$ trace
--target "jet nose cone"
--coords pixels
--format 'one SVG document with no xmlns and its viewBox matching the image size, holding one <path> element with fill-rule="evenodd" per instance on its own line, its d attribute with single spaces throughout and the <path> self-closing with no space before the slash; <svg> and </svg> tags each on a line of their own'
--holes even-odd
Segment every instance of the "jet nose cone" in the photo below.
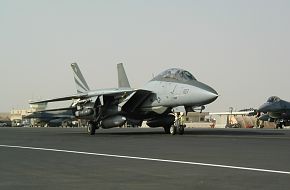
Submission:
<svg viewBox="0 0 290 190">
<path fill-rule="evenodd" d="M 215 90 L 211 87 L 205 84 L 200 82 L 198 85 L 199 88 L 202 89 L 203 93 L 202 91 L 203 101 L 204 99 L 203 104 L 203 105 L 208 104 L 214 101 L 218 98 L 218 94 L 216 90 Z"/>
<path fill-rule="evenodd" d="M 270 112 L 277 112 L 283 110 L 283 108 L 280 103 L 281 102 L 277 102 L 271 103 L 272 102 L 269 102 L 265 103 L 259 107 L 258 111 L 261 112 L 265 112 L 263 113 Z"/>
<path fill-rule="evenodd" d="M 268 111 L 269 105 L 270 104 L 266 103 L 262 105 L 258 108 L 258 112 L 268 112 L 267 109 Z"/>
<path fill-rule="evenodd" d="M 218 94 L 214 89 L 210 87 L 211 89 L 212 90 L 207 90 L 207 92 L 205 94 L 206 98 L 207 98 L 209 103 L 210 103 L 214 101 L 218 98 Z"/>
<path fill-rule="evenodd" d="M 217 99 L 218 95 L 219 96 L 217 91 L 212 88 L 208 86 L 209 88 L 208 92 L 212 95 L 210 96 L 213 96 L 213 98 Z"/>
</svg>

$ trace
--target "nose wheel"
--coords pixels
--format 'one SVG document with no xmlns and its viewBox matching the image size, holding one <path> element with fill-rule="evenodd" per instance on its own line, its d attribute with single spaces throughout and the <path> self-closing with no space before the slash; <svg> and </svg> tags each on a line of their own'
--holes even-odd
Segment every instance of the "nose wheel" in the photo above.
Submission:
<svg viewBox="0 0 290 190">
<path fill-rule="evenodd" d="M 174 124 L 175 125 L 171 125 L 170 128 L 170 134 L 173 135 L 180 134 L 178 135 L 183 135 L 184 134 L 184 130 L 185 126 L 184 125 Z"/>
</svg>

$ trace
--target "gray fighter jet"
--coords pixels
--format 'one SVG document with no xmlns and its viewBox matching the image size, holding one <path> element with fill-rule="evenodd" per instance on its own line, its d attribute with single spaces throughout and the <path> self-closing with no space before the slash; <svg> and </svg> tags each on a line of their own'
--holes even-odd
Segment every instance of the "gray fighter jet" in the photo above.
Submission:
<svg viewBox="0 0 290 190">
<path fill-rule="evenodd" d="M 77 94 L 70 96 L 34 102 L 35 103 L 53 102 L 58 101 L 73 100 L 72 106 L 67 109 L 73 110 L 73 114 L 76 118 L 87 121 L 87 132 L 91 135 L 95 134 L 96 129 L 101 128 L 107 129 L 124 125 L 126 122 L 135 125 L 141 125 L 144 120 L 149 127 L 163 127 L 166 133 L 174 134 L 184 134 L 184 126 L 175 121 L 175 117 L 173 113 L 173 107 L 184 106 L 186 111 L 192 111 L 198 107 L 203 107 L 217 99 L 218 93 L 211 87 L 199 81 L 189 72 L 185 70 L 175 68 L 166 70 L 149 81 L 143 88 L 135 89 L 131 88 L 126 75 L 124 68 L 122 64 L 117 64 L 118 72 L 118 78 L 119 88 L 102 89 L 91 91 L 80 70 L 77 63 L 70 64 L 74 74 L 74 78 L 77 88 Z"/>
<path fill-rule="evenodd" d="M 61 126 L 65 125 L 69 123 L 75 118 L 72 111 L 74 109 L 69 110 L 68 108 L 64 108 L 63 110 L 59 109 L 55 109 L 38 111 L 33 112 L 30 114 L 24 117 L 26 119 L 37 119 L 35 123 L 35 121 L 30 125 L 35 126 L 45 126 L 47 125 L 51 127 L 52 126 Z"/>
<path fill-rule="evenodd" d="M 276 123 L 276 128 L 282 128 L 284 124 L 284 126 L 289 126 L 290 124 L 290 102 L 285 101 L 276 96 L 271 96 L 273 97 L 268 98 L 267 102 L 260 106 L 261 107 L 257 110 L 260 112 L 262 112 L 267 113 L 258 118 L 263 121 L 265 121 L 267 118 L 268 120 Z"/>
</svg>

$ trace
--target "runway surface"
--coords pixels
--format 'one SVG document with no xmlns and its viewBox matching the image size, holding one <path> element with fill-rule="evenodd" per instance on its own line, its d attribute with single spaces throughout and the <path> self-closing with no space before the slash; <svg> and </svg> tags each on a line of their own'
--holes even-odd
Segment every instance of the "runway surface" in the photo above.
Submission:
<svg viewBox="0 0 290 190">
<path fill-rule="evenodd" d="M 13 189 L 123 189 L 250 189 L 290 189 L 290 130 L 248 129 L 187 129 L 184 135 L 173 136 L 164 134 L 162 129 L 119 129 L 99 130 L 95 136 L 88 136 L 83 128 L 0 128 L 0 190 Z"/>
</svg>

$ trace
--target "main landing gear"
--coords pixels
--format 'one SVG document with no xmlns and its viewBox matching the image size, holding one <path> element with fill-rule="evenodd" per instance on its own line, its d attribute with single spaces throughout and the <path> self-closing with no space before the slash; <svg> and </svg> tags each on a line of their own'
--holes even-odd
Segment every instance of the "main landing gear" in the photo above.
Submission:
<svg viewBox="0 0 290 190">
<path fill-rule="evenodd" d="M 283 123 L 279 123 L 281 122 L 277 123 L 276 124 L 276 129 L 280 129 L 278 128 L 283 129 Z"/>
<path fill-rule="evenodd" d="M 95 132 L 97 128 L 98 130 L 99 126 L 96 124 L 98 123 L 92 122 L 88 122 L 87 125 L 87 133 L 90 135 L 95 135 Z"/>
</svg>

